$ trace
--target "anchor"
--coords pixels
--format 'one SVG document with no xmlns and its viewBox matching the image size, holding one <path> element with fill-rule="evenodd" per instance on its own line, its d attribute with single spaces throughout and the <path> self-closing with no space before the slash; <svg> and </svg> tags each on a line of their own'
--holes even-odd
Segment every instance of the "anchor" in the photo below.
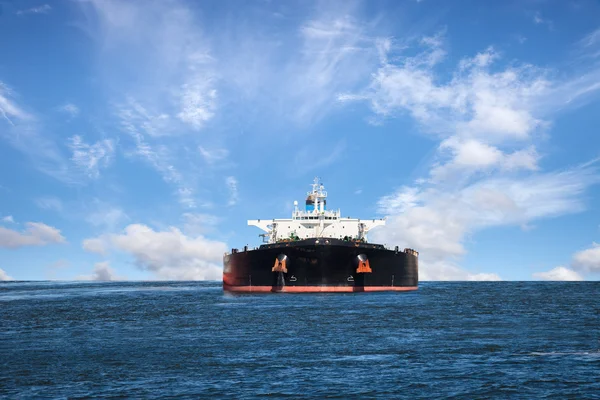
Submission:
<svg viewBox="0 0 600 400">
<path fill-rule="evenodd" d="M 370 266 L 369 261 L 366 255 L 365 254 L 361 254 L 357 256 L 358 262 L 358 266 L 356 272 L 359 273 L 372 273 L 372 270 Z"/>
<path fill-rule="evenodd" d="M 287 257 L 285 254 L 281 254 L 276 257 L 276 259 L 274 265 L 272 269 L 272 272 L 279 272 L 288 273 L 286 265 Z"/>
</svg>

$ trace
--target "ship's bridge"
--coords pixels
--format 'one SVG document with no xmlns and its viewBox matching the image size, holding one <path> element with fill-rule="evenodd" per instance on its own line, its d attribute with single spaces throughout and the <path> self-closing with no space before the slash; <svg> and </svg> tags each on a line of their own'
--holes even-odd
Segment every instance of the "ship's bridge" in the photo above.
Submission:
<svg viewBox="0 0 600 400">
<path fill-rule="evenodd" d="M 375 227 L 385 225 L 385 219 L 373 219 L 365 220 L 350 218 L 341 218 L 341 210 L 326 210 L 326 204 L 327 192 L 316 177 L 312 185 L 312 191 L 308 192 L 304 210 L 300 210 L 297 201 L 294 202 L 294 209 L 291 219 L 249 220 L 248 225 L 258 227 L 267 233 L 261 235 L 266 243 L 275 243 L 282 240 L 296 240 L 312 238 L 326 237 L 367 241 L 367 232 Z"/>
</svg>

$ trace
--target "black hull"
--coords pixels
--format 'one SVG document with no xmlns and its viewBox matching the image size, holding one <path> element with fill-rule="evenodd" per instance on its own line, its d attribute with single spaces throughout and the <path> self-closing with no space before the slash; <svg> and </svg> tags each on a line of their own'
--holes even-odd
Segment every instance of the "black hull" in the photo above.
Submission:
<svg viewBox="0 0 600 400">
<path fill-rule="evenodd" d="M 404 251 L 390 250 L 381 245 L 346 241 L 329 238 L 321 238 L 264 245 L 254 250 L 233 251 L 224 256 L 223 286 L 225 291 L 238 292 L 350 292 L 373 291 L 395 291 L 416 290 L 418 286 L 418 257 L 416 252 L 408 249 Z M 278 257 L 282 258 L 285 254 L 285 263 L 276 268 Z M 361 259 L 368 260 L 366 266 L 361 263 Z"/>
</svg>

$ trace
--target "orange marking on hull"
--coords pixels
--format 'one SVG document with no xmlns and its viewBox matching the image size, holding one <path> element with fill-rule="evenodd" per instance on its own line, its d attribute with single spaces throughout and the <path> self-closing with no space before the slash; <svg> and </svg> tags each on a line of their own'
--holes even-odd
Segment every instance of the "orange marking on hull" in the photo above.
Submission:
<svg viewBox="0 0 600 400">
<path fill-rule="evenodd" d="M 369 261 L 368 259 L 364 261 L 360 261 L 359 259 L 359 265 L 356 271 L 358 273 L 371 273 L 372 271 L 371 267 L 370 266 Z"/>
<path fill-rule="evenodd" d="M 285 258 L 281 261 L 277 258 L 276 257 L 274 265 L 272 269 L 272 272 L 281 272 L 286 273 L 288 272 L 286 266 L 286 260 Z"/>
<path fill-rule="evenodd" d="M 392 291 L 413 291 L 418 289 L 418 286 L 367 286 L 363 287 L 343 286 L 286 286 L 282 287 L 272 286 L 236 286 L 223 284 L 223 290 L 232 292 L 259 293 L 274 292 L 293 293 L 317 293 L 340 292 L 369 292 Z"/>
</svg>

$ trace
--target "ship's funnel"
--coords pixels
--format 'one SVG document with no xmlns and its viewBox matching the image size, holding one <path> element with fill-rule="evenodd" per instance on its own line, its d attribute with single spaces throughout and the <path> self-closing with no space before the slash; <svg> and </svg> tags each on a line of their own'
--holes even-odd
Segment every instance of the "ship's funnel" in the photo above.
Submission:
<svg viewBox="0 0 600 400">
<path fill-rule="evenodd" d="M 305 210 L 310 212 L 314 211 L 315 208 L 314 203 L 314 199 L 312 195 L 309 195 L 306 200 L 305 205 Z"/>
</svg>

